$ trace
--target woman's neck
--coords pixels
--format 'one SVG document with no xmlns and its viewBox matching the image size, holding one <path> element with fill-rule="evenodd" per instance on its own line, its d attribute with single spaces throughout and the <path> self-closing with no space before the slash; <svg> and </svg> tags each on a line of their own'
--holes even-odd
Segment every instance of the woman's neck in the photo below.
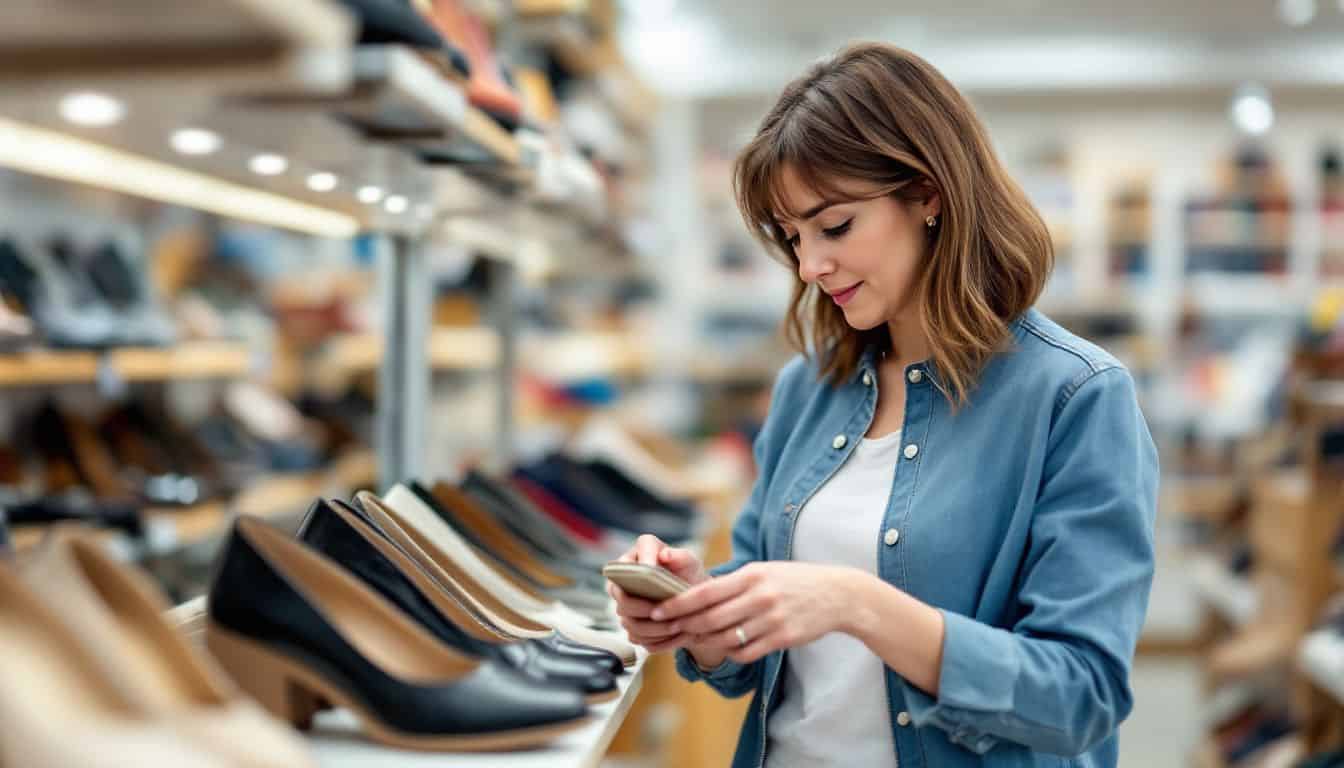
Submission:
<svg viewBox="0 0 1344 768">
<path fill-rule="evenodd" d="M 932 351 L 915 312 L 907 311 L 899 317 L 888 322 L 887 327 L 891 346 L 884 356 L 887 362 L 903 368 L 911 364 L 923 361 L 931 357 Z"/>
</svg>

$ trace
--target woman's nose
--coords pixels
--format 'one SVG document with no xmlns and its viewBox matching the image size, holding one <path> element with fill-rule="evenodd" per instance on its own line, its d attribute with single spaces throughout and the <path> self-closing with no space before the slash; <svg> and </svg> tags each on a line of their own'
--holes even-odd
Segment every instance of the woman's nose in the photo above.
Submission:
<svg viewBox="0 0 1344 768">
<path fill-rule="evenodd" d="M 795 251 L 798 257 L 798 270 L 800 279 L 809 284 L 814 283 L 834 271 L 833 263 L 820 249 L 812 248 L 806 248 L 800 245 Z"/>
</svg>

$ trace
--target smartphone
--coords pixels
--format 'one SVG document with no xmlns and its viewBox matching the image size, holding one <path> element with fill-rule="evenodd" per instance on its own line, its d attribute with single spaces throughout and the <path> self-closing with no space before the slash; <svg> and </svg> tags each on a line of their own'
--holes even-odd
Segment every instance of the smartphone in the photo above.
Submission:
<svg viewBox="0 0 1344 768">
<path fill-rule="evenodd" d="M 666 569 L 659 566 L 624 562 L 609 562 L 602 570 L 604 577 L 619 586 L 628 594 L 655 602 L 664 600 L 690 589 L 689 584 Z"/>
</svg>

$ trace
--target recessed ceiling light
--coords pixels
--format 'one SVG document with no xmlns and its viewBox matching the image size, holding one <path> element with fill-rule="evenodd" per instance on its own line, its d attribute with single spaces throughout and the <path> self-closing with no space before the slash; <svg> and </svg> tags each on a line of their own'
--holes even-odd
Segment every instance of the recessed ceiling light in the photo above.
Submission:
<svg viewBox="0 0 1344 768">
<path fill-rule="evenodd" d="M 268 153 L 254 155 L 249 161 L 249 167 L 255 174 L 266 176 L 274 176 L 282 174 L 288 169 L 288 161 L 284 156 Z"/>
<path fill-rule="evenodd" d="M 195 128 L 185 128 L 174 132 L 169 139 L 174 150 L 181 154 L 194 156 L 211 154 L 219 150 L 223 142 L 219 135 L 211 131 Z"/>
<path fill-rule="evenodd" d="M 1267 133 L 1273 125 L 1275 116 L 1269 93 L 1261 85 L 1249 84 L 1242 87 L 1234 98 L 1231 108 L 1231 116 L 1238 128 L 1250 135 L 1258 136 Z"/>
<path fill-rule="evenodd" d="M 379 187 L 371 185 L 367 185 L 358 189 L 356 195 L 358 200 L 363 203 L 372 205 L 380 201 L 384 195 L 384 191 Z"/>
<path fill-rule="evenodd" d="M 50 178 L 116 191 L 166 203 L 212 212 L 222 216 L 331 238 L 349 238 L 359 231 L 359 221 L 347 214 L 187 170 L 57 132 L 32 127 L 0 118 L 0 166 Z"/>
<path fill-rule="evenodd" d="M 1283 21 L 1290 26 L 1302 26 L 1310 23 L 1316 14 L 1316 0 L 1279 0 L 1279 13 Z"/>
<path fill-rule="evenodd" d="M 65 120 L 74 124 L 92 126 L 107 126 L 119 122 L 124 118 L 126 111 L 125 105 L 120 101 L 105 94 L 94 92 L 79 92 L 66 95 L 60 102 L 60 113 Z"/>
<path fill-rule="evenodd" d="M 327 172 L 318 172 L 310 175 L 307 179 L 307 185 L 309 189 L 319 192 L 326 192 L 335 189 L 338 184 L 338 179 L 334 174 Z"/>
<path fill-rule="evenodd" d="M 404 213 L 408 208 L 409 203 L 406 197 L 399 195 L 392 195 L 387 198 L 385 202 L 385 208 L 389 213 L 396 214 Z"/>
</svg>

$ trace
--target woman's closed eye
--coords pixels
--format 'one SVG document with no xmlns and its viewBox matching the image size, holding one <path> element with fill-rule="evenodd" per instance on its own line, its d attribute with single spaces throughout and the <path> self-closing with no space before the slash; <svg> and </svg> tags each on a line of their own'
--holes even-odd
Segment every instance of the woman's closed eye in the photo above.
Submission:
<svg viewBox="0 0 1344 768">
<path fill-rule="evenodd" d="M 850 229 L 853 220 L 852 218 L 834 227 L 826 228 L 822 230 L 823 235 L 828 239 L 834 240 L 843 237 Z"/>
</svg>

